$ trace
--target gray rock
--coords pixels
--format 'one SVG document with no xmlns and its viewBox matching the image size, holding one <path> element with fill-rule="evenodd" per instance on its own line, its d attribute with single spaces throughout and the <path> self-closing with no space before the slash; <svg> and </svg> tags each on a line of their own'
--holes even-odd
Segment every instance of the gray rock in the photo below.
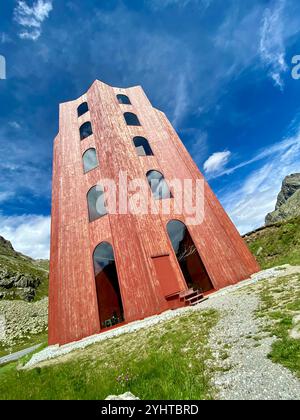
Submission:
<svg viewBox="0 0 300 420">
<path fill-rule="evenodd" d="M 300 189 L 300 173 L 296 173 L 291 175 L 290 175 L 285 178 L 282 184 L 282 188 L 278 196 L 278 197 L 275 210 L 278 210 L 281 206 L 287 202 L 290 197 L 298 190 Z"/>
<path fill-rule="evenodd" d="M 136 397 L 130 392 L 127 392 L 118 396 L 112 395 L 107 397 L 106 400 L 140 400 L 140 399 Z"/>
<path fill-rule="evenodd" d="M 36 290 L 41 283 L 41 279 L 37 277 L 23 274 L 19 272 L 9 272 L 6 268 L 0 269 L 0 287 L 1 299 L 11 299 L 18 298 L 30 302 L 34 300 L 36 294 Z"/>
<path fill-rule="evenodd" d="M 9 289 L 13 287 L 14 285 L 14 279 L 12 278 L 3 278 L 1 279 L 0 277 L 0 287 L 2 287 L 6 289 Z"/>
<path fill-rule="evenodd" d="M 28 302 L 32 302 L 33 301 L 35 297 L 36 291 L 34 288 L 29 287 L 21 290 L 19 295 L 21 299 L 22 299 Z"/>
<path fill-rule="evenodd" d="M 276 207 L 275 211 L 268 214 L 265 221 L 266 225 L 273 224 L 282 221 L 288 220 L 295 217 L 300 216 L 300 174 L 296 173 L 288 176 L 284 179 L 281 190 L 278 196 Z"/>
<path fill-rule="evenodd" d="M 23 275 L 17 275 L 19 276 L 15 277 L 15 287 L 22 288 L 37 288 L 40 284 L 40 279 L 35 277 L 35 278 Z"/>
</svg>

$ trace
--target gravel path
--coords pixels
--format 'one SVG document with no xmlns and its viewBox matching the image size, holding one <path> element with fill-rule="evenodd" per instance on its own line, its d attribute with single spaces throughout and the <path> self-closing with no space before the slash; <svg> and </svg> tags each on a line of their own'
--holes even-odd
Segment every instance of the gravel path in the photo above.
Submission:
<svg viewBox="0 0 300 420">
<path fill-rule="evenodd" d="M 23 357 L 24 356 L 33 352 L 38 349 L 41 345 L 42 344 L 39 344 L 26 349 L 25 349 L 15 353 L 10 354 L 6 356 L 0 358 L 0 365 L 1 365 L 12 362 L 12 361 L 16 361 Z"/>
<path fill-rule="evenodd" d="M 300 382 L 289 370 L 278 364 L 274 363 L 266 357 L 270 353 L 272 344 L 277 337 L 265 337 L 261 334 L 262 328 L 267 324 L 263 318 L 255 318 L 254 313 L 260 302 L 259 297 L 254 293 L 249 294 L 249 290 L 242 289 L 237 292 L 225 294 L 217 299 L 212 299 L 204 303 L 202 307 L 218 309 L 221 314 L 221 320 L 213 329 L 210 337 L 209 344 L 216 359 L 216 365 L 224 369 L 226 371 L 218 371 L 213 380 L 214 384 L 219 391 L 219 398 L 225 400 L 300 400 Z M 253 339 L 255 335 L 260 337 L 259 341 Z"/>
</svg>

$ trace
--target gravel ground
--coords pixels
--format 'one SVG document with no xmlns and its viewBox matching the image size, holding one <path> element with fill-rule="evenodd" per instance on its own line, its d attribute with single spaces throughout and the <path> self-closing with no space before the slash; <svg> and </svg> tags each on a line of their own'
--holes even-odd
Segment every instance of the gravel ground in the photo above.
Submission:
<svg viewBox="0 0 300 420">
<path fill-rule="evenodd" d="M 273 278 L 288 274 L 296 269 L 287 266 L 284 270 L 271 269 L 263 271 L 255 275 L 250 279 L 233 286 L 221 290 L 210 296 L 209 300 L 193 308 L 185 308 L 173 311 L 168 311 L 158 316 L 151 317 L 144 320 L 135 322 L 113 330 L 87 338 L 78 342 L 69 344 L 61 347 L 57 346 L 51 346 L 34 355 L 24 368 L 31 368 L 46 360 L 55 358 L 104 340 L 151 326 L 181 315 L 189 311 L 208 309 L 217 309 L 221 315 L 221 319 L 211 333 L 209 345 L 216 359 L 213 363 L 214 367 L 222 368 L 222 370 L 217 370 L 213 382 L 219 393 L 218 398 L 226 400 L 281 400 L 300 399 L 300 381 L 287 369 L 270 361 L 267 356 L 276 337 L 262 337 L 260 332 L 267 321 L 254 318 L 254 312 L 259 306 L 259 296 L 253 292 L 249 293 L 248 285 L 252 285 L 266 278 Z M 249 336 L 260 335 L 259 342 Z"/>
<path fill-rule="evenodd" d="M 278 364 L 274 363 L 266 357 L 270 353 L 272 344 L 277 337 L 264 337 L 259 334 L 266 322 L 262 319 L 255 319 L 253 315 L 259 304 L 259 298 L 253 294 L 247 294 L 247 290 L 222 296 L 204 303 L 203 306 L 220 310 L 222 318 L 213 330 L 210 337 L 209 344 L 216 359 L 215 365 L 224 369 L 226 371 L 218 371 L 214 378 L 213 382 L 219 392 L 219 399 L 228 400 L 300 400 L 300 382 L 290 371 Z M 251 337 L 260 336 L 259 342 Z"/>
</svg>

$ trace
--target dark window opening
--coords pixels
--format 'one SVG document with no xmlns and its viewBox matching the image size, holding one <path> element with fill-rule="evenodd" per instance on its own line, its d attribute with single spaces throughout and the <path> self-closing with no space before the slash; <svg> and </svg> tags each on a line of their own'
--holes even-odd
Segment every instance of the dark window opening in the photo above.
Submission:
<svg viewBox="0 0 300 420">
<path fill-rule="evenodd" d="M 87 102 L 85 102 L 81 104 L 77 109 L 78 117 L 82 116 L 83 115 L 90 110 L 89 109 Z"/>
<path fill-rule="evenodd" d="M 105 204 L 105 195 L 103 190 L 101 186 L 98 185 L 91 188 L 87 195 L 88 208 L 89 214 L 89 221 L 92 222 L 106 215 L 107 214 L 107 210 Z"/>
<path fill-rule="evenodd" d="M 128 96 L 122 94 L 118 94 L 117 97 L 118 101 L 120 104 L 131 105 L 131 102 L 129 98 L 128 97 Z"/>
<path fill-rule="evenodd" d="M 154 197 L 156 200 L 172 198 L 172 195 L 166 182 L 163 175 L 159 172 L 154 170 L 150 170 L 146 175 L 152 192 Z"/>
<path fill-rule="evenodd" d="M 124 113 L 124 117 L 127 124 L 127 125 L 132 126 L 139 126 L 141 125 L 137 116 L 133 113 L 127 112 L 128 113 Z"/>
<path fill-rule="evenodd" d="M 98 166 L 98 161 L 96 151 L 94 148 L 89 148 L 83 155 L 83 160 L 84 172 L 86 173 L 92 170 Z"/>
<path fill-rule="evenodd" d="M 103 242 L 96 247 L 93 258 L 94 262 L 94 266 L 96 286 L 100 322 L 101 324 L 101 328 L 111 327 L 124 321 L 124 313 L 117 272 L 113 248 L 109 243 Z"/>
<path fill-rule="evenodd" d="M 80 136 L 81 140 L 82 140 L 88 137 L 93 134 L 91 122 L 85 122 L 80 128 Z"/>
<path fill-rule="evenodd" d="M 149 156 L 153 155 L 153 153 L 148 141 L 148 140 L 143 137 L 135 137 L 133 140 L 135 146 L 137 151 L 138 156 Z"/>
<path fill-rule="evenodd" d="M 204 265 L 190 234 L 185 224 L 177 220 L 171 220 L 166 227 L 175 253 L 183 275 L 189 288 L 192 288 L 206 292 L 213 290 L 213 286 Z"/>
</svg>

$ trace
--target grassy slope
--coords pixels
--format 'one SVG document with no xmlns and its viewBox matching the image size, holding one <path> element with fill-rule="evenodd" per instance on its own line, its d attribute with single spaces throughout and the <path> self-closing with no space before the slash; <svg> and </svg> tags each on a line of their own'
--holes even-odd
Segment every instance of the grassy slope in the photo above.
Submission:
<svg viewBox="0 0 300 420">
<path fill-rule="evenodd" d="M 210 384 L 210 376 L 212 372 L 207 370 L 207 361 L 212 357 L 207 346 L 207 341 L 210 330 L 217 321 L 219 315 L 214 311 L 199 312 L 191 313 L 181 317 L 135 333 L 125 335 L 91 346 L 85 350 L 74 352 L 57 361 L 48 362 L 48 364 L 29 371 L 17 371 L 15 363 L 0 368 L 0 399 L 102 399 L 111 394 L 119 394 L 129 390 L 142 399 L 213 399 L 213 391 Z"/>
<path fill-rule="evenodd" d="M 30 371 L 16 371 L 16 363 L 0 368 L 0 399 L 102 399 L 111 394 L 119 394 L 129 390 L 143 399 L 212 399 L 215 393 L 210 384 L 210 376 L 214 373 L 208 369 L 206 361 L 212 357 L 206 345 L 210 329 L 217 322 L 218 316 L 216 312 L 210 311 L 191 314 L 139 332 L 117 338 L 92 346 L 87 349 L 73 353 L 58 361 L 43 365 Z M 274 323 L 267 331 L 272 335 L 276 335 L 279 339 L 274 343 L 270 357 L 275 362 L 280 363 L 300 376 L 300 342 L 289 337 L 294 312 L 300 312 L 300 277 L 289 277 L 264 282 L 261 292 L 262 305 L 256 316 L 266 317 Z M 289 263 L 293 265 L 300 264 L 300 218 L 287 222 L 281 223 L 252 234 L 246 241 L 263 268 Z"/>
<path fill-rule="evenodd" d="M 263 270 L 264 269 L 285 264 L 300 265 L 300 217 L 288 221 L 276 224 L 276 225 L 268 227 L 264 229 L 253 233 L 249 236 L 245 238 L 250 249 L 257 259 Z"/>
<path fill-rule="evenodd" d="M 293 327 L 293 318 L 300 313 L 300 274 L 295 274 L 271 280 L 262 283 L 262 288 L 260 295 L 262 303 L 260 308 L 257 312 L 257 316 L 265 317 L 270 321 L 270 325 L 267 331 L 271 336 L 275 335 L 278 339 L 272 346 L 272 350 L 269 356 L 273 362 L 279 363 L 294 372 L 300 379 L 300 340 L 291 338 L 289 333 Z"/>
<path fill-rule="evenodd" d="M 29 275 L 41 278 L 41 284 L 38 288 L 35 300 L 38 300 L 48 295 L 48 276 L 49 262 L 44 260 L 36 261 L 19 253 L 18 253 L 8 246 L 0 242 L 0 268 L 6 268 L 8 271 L 13 273 L 18 272 Z"/>
</svg>

